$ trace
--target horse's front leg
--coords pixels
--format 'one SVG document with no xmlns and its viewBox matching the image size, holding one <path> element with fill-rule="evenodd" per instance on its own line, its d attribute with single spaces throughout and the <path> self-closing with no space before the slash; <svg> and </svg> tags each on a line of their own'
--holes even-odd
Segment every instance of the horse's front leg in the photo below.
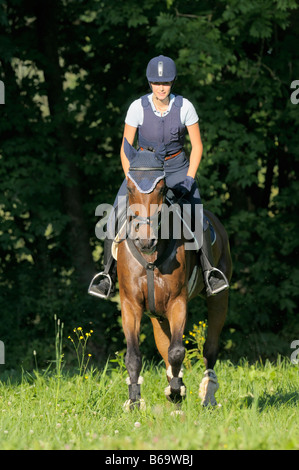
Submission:
<svg viewBox="0 0 299 470">
<path fill-rule="evenodd" d="M 127 350 L 125 360 L 126 367 L 129 375 L 126 381 L 128 386 L 129 394 L 129 398 L 124 405 L 125 409 L 128 410 L 136 405 L 139 407 L 144 405 L 144 403 L 141 399 L 141 388 L 140 386 L 143 380 L 140 374 L 142 364 L 142 360 L 139 345 L 140 324 L 142 315 L 142 309 L 140 305 L 126 299 L 122 304 L 122 324 L 127 344 Z"/>
<path fill-rule="evenodd" d="M 182 340 L 186 322 L 186 314 L 187 310 L 186 299 L 185 297 L 180 297 L 171 303 L 167 310 L 167 318 L 168 318 L 171 336 L 170 344 L 168 350 L 168 361 L 169 365 L 167 369 L 167 376 L 169 383 L 168 387 L 164 390 L 166 395 L 169 400 L 175 403 L 180 403 L 185 395 L 187 391 L 182 379 L 183 376 L 182 365 L 185 355 L 185 349 Z"/>
<path fill-rule="evenodd" d="M 217 377 L 214 368 L 217 359 L 219 339 L 226 317 L 228 306 L 228 297 L 229 295 L 228 290 L 220 293 L 207 299 L 208 313 L 208 331 L 203 350 L 203 357 L 206 369 L 199 388 L 199 397 L 201 398 L 203 406 L 211 405 L 215 406 L 217 403 L 215 398 L 215 394 L 219 387 Z"/>
</svg>

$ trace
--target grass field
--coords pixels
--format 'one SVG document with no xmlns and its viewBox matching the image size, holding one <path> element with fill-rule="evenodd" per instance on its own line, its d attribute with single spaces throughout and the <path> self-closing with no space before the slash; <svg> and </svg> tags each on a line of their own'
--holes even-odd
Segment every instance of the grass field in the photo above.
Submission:
<svg viewBox="0 0 299 470">
<path fill-rule="evenodd" d="M 187 388 L 186 398 L 182 406 L 183 415 L 170 415 L 174 408 L 165 398 L 164 389 L 167 384 L 164 366 L 146 365 L 142 372 L 144 379 L 142 394 L 148 407 L 143 411 L 135 410 L 129 413 L 124 412 L 122 405 L 127 398 L 126 372 L 122 363 L 108 362 L 103 370 L 85 370 L 83 374 L 72 375 L 62 371 L 58 377 L 56 372 L 44 372 L 25 373 L 16 381 L 0 375 L 0 449 L 63 449 L 158 450 L 211 450 L 238 449 L 242 450 L 265 449 L 299 449 L 299 413 L 298 409 L 299 389 L 299 366 L 291 364 L 287 358 L 274 363 L 251 365 L 244 361 L 237 366 L 227 362 L 218 362 L 215 368 L 220 385 L 216 397 L 219 405 L 213 409 L 201 407 L 198 395 L 198 387 L 204 370 L 199 364 L 184 372 L 184 381 Z"/>
</svg>

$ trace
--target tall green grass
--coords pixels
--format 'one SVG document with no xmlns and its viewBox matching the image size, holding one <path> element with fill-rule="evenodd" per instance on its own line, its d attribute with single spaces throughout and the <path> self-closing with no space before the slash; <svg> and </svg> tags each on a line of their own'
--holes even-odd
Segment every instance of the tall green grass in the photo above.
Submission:
<svg viewBox="0 0 299 470">
<path fill-rule="evenodd" d="M 204 371 L 200 363 L 185 371 L 184 378 L 187 394 L 182 406 L 183 415 L 170 414 L 175 408 L 165 398 L 164 389 L 167 384 L 165 367 L 146 364 L 142 372 L 144 382 L 141 388 L 147 407 L 145 411 L 135 410 L 127 414 L 122 408 L 127 397 L 126 373 L 122 356 L 113 361 L 108 361 L 103 370 L 87 369 L 84 374 L 71 374 L 58 368 L 55 372 L 46 371 L 24 372 L 18 380 L 3 377 L 0 381 L 0 449 L 74 449 L 147 450 L 256 449 L 299 449 L 299 413 L 298 409 L 299 393 L 299 366 L 291 364 L 288 359 L 279 359 L 276 364 L 269 363 L 251 365 L 245 361 L 237 365 L 227 362 L 218 362 L 215 368 L 220 386 L 216 396 L 219 405 L 214 408 L 202 408 L 198 396 L 198 387 Z"/>
</svg>

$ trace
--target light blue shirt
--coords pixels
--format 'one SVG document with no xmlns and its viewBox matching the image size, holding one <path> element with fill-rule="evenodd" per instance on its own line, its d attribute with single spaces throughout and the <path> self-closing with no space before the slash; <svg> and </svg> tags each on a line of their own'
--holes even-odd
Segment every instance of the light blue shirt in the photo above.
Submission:
<svg viewBox="0 0 299 470">
<path fill-rule="evenodd" d="M 131 103 L 129 108 L 125 119 L 125 123 L 133 127 L 137 127 L 143 124 L 144 113 L 142 105 L 141 98 L 140 98 Z M 180 115 L 181 123 L 186 126 L 190 126 L 198 122 L 198 116 L 194 107 L 192 103 L 187 99 L 183 97 L 183 104 L 180 111 Z M 157 111 L 153 102 L 153 94 L 150 94 L 148 97 L 150 103 L 153 111 L 157 116 L 161 116 L 161 112 Z M 162 116 L 166 116 L 170 111 L 175 99 L 175 95 L 170 94 L 170 100 L 168 108 L 162 115 Z"/>
</svg>

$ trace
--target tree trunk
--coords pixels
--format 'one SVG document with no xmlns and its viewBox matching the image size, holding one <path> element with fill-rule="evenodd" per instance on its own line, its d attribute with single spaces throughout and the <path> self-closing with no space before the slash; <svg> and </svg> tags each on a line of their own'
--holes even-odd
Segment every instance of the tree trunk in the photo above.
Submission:
<svg viewBox="0 0 299 470">
<path fill-rule="evenodd" d="M 56 133 L 61 149 L 59 153 L 59 159 L 60 163 L 67 166 L 68 174 L 68 179 L 62 188 L 62 194 L 65 210 L 70 220 L 68 228 L 69 243 L 71 248 L 72 260 L 79 281 L 85 284 L 89 282 L 91 277 L 94 272 L 94 266 L 89 241 L 89 237 L 83 214 L 82 201 L 80 191 L 80 177 L 75 161 L 74 163 L 75 148 L 71 136 L 71 130 L 68 126 L 66 117 L 67 113 L 66 105 L 64 100 L 62 75 L 63 75 L 59 62 L 58 45 L 58 36 L 59 32 L 58 19 L 60 2 L 57 0 L 36 0 L 35 4 L 35 8 L 37 20 L 37 32 L 40 50 L 44 57 L 43 68 L 48 91 L 48 100 L 51 117 L 55 123 Z"/>
</svg>

